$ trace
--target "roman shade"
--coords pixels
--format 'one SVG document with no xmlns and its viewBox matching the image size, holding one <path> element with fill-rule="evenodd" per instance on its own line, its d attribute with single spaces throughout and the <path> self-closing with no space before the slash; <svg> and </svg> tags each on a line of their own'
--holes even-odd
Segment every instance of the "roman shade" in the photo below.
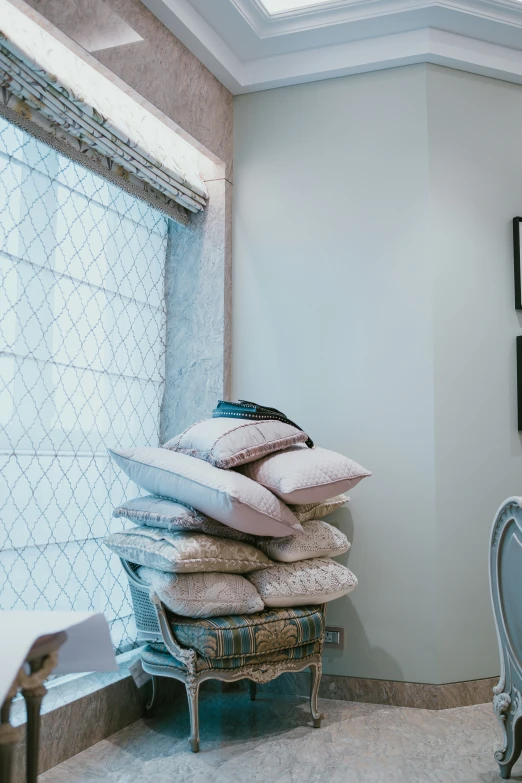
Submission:
<svg viewBox="0 0 522 783">
<path fill-rule="evenodd" d="M 150 112 L 97 67 L 88 62 L 89 55 L 81 56 L 59 39 L 60 35 L 34 11 L 19 0 L 0 0 L 0 105 L 15 113 L 23 120 L 29 120 L 57 139 L 63 149 L 64 142 L 76 154 L 106 169 L 111 179 L 168 213 L 178 204 L 193 212 L 201 211 L 206 204 L 207 190 L 198 170 L 196 152 L 189 143 Z"/>
</svg>

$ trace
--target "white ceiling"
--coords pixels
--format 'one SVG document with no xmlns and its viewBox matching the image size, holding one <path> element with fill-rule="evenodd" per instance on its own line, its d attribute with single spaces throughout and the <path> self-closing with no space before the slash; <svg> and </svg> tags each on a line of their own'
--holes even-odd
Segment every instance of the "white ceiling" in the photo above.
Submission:
<svg viewBox="0 0 522 783">
<path fill-rule="evenodd" d="M 235 94 L 415 63 L 430 62 L 512 81 L 522 84 L 522 2 L 515 0 L 168 0 L 141 0 L 149 9 Z"/>
</svg>

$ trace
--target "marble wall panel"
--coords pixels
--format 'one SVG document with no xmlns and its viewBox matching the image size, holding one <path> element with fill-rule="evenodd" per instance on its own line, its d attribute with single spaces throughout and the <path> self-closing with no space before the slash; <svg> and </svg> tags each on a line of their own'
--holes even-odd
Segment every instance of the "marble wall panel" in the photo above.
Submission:
<svg viewBox="0 0 522 783">
<path fill-rule="evenodd" d="M 225 176 L 231 181 L 233 146 L 233 96 L 183 44 L 138 0 L 33 0 L 27 0 L 28 4 L 37 10 L 54 25 L 92 52 L 96 58 L 137 92 L 153 104 L 215 157 L 225 164 Z M 88 32 L 86 23 L 80 20 L 87 15 L 89 19 Z"/>
<path fill-rule="evenodd" d="M 171 221 L 166 276 L 167 331 L 166 342 L 166 380 L 161 419 L 161 438 L 163 442 L 199 419 L 209 417 L 218 399 L 228 395 L 230 388 L 231 239 L 230 210 L 231 186 L 225 179 L 206 182 L 209 189 L 209 204 L 207 209 L 193 218 L 188 226 L 182 226 Z"/>
<path fill-rule="evenodd" d="M 357 702 L 424 709 L 440 710 L 485 703 L 492 701 L 493 695 L 493 688 L 498 682 L 498 678 L 483 679 L 439 685 L 359 678 L 322 674 L 319 697 Z M 310 688 L 310 674 L 306 672 L 294 674 L 285 674 L 268 684 L 259 686 L 262 690 L 289 695 L 307 696 Z"/>
</svg>

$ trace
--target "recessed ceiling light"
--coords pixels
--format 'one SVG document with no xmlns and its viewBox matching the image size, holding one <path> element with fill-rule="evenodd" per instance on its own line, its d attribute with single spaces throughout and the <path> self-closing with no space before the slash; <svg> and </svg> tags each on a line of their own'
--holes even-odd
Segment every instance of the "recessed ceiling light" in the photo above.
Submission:
<svg viewBox="0 0 522 783">
<path fill-rule="evenodd" d="M 273 15 L 293 10 L 298 10 L 315 5 L 325 5 L 333 0 L 261 0 L 262 4 L 270 15 Z"/>
</svg>

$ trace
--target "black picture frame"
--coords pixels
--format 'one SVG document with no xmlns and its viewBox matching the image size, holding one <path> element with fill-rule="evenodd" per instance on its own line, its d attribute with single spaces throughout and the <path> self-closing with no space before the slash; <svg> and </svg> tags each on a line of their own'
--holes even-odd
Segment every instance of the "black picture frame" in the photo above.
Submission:
<svg viewBox="0 0 522 783">
<path fill-rule="evenodd" d="M 522 433 L 522 335 L 517 336 L 517 396 L 518 418 L 518 431 Z"/>
<path fill-rule="evenodd" d="M 514 257 L 514 272 L 515 294 L 515 308 L 518 310 L 522 310 L 522 282 L 521 259 L 521 255 L 522 239 L 521 235 L 522 229 L 522 217 L 515 217 L 513 220 L 513 235 Z"/>
</svg>

